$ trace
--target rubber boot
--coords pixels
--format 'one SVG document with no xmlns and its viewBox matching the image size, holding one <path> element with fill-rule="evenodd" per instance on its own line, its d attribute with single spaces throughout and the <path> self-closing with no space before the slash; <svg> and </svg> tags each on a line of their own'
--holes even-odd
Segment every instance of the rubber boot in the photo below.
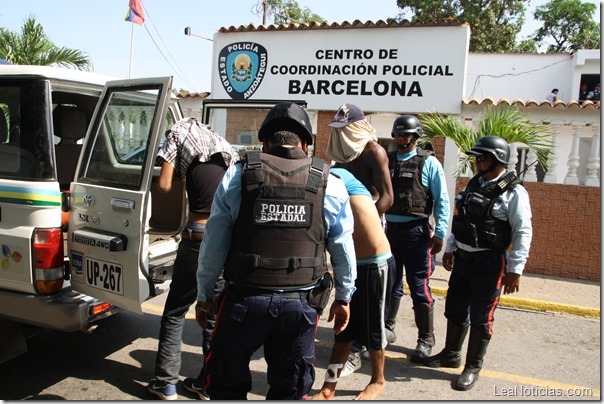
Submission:
<svg viewBox="0 0 604 404">
<path fill-rule="evenodd" d="M 447 329 L 445 347 L 441 352 L 424 360 L 423 364 L 430 367 L 437 367 L 458 368 L 462 365 L 461 352 L 462 346 L 468 331 L 469 326 L 460 326 L 449 320 L 447 323 Z"/>
<path fill-rule="evenodd" d="M 391 344 L 395 342 L 397 338 L 395 332 L 396 318 L 399 310 L 402 297 L 400 296 L 392 296 L 389 309 L 385 321 L 386 339 L 389 344 Z"/>
<path fill-rule="evenodd" d="M 456 384 L 454 389 L 464 391 L 471 389 L 479 378 L 479 374 L 483 364 L 483 360 L 489 344 L 491 336 L 483 332 L 479 328 L 472 327 L 470 333 L 465 367 Z"/>
<path fill-rule="evenodd" d="M 432 348 L 435 344 L 435 341 L 433 325 L 433 315 L 434 311 L 433 307 L 426 303 L 420 303 L 414 308 L 415 322 L 418 329 L 418 336 L 417 345 L 414 352 L 411 357 L 411 361 L 415 363 L 423 363 L 427 357 L 431 354 Z"/>
</svg>

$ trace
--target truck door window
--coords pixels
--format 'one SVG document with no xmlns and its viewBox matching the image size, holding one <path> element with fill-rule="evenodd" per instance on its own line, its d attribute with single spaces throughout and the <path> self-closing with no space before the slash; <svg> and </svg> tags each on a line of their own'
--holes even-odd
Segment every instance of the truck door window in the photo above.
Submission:
<svg viewBox="0 0 604 404">
<path fill-rule="evenodd" d="M 258 140 L 257 133 L 267 113 L 270 108 L 225 108 L 213 107 L 209 112 L 209 125 L 216 131 L 225 137 L 227 141 L 233 145 L 241 155 L 250 150 L 262 150 L 262 144 Z"/>
<path fill-rule="evenodd" d="M 101 122 L 95 133 L 91 133 L 89 160 L 84 163 L 84 170 L 80 176 L 80 181 L 133 190 L 140 190 L 143 173 L 142 167 L 147 158 L 152 120 L 156 109 L 159 91 L 154 89 L 143 91 L 113 91 L 108 98 L 108 103 L 103 108 Z"/>
<path fill-rule="evenodd" d="M 5 178 L 35 181 L 44 180 L 52 180 L 54 176 L 54 169 L 52 161 L 52 140 L 50 122 L 50 113 L 47 107 L 48 91 L 48 84 L 42 80 L 34 81 L 30 80 L 3 80 L 0 84 L 0 175 Z"/>
</svg>

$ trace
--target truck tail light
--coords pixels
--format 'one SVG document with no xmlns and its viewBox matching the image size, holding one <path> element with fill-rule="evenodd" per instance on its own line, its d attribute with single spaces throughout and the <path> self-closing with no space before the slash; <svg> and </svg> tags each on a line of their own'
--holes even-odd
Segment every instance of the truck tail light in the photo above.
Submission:
<svg viewBox="0 0 604 404">
<path fill-rule="evenodd" d="M 96 316 L 106 312 L 110 310 L 111 308 L 111 304 L 107 302 L 101 302 L 90 307 L 89 314 L 92 316 Z"/>
<path fill-rule="evenodd" d="M 34 282 L 37 293 L 44 294 L 52 294 L 60 292 L 63 286 L 64 274 L 64 268 L 63 264 L 64 260 L 63 239 L 61 228 L 52 228 L 50 229 L 35 229 L 33 237 Z"/>
</svg>

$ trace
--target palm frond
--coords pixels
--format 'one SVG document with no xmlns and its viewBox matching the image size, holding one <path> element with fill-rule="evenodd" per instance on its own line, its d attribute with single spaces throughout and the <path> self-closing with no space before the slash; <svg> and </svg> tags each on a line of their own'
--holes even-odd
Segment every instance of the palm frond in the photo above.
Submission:
<svg viewBox="0 0 604 404">
<path fill-rule="evenodd" d="M 456 168 L 453 174 L 456 180 L 467 172 L 476 172 L 473 160 L 466 154 L 480 138 L 489 135 L 499 136 L 509 143 L 519 143 L 526 146 L 532 151 L 543 168 L 547 171 L 549 154 L 553 144 L 549 127 L 540 122 L 533 122 L 520 113 L 517 107 L 503 108 L 495 108 L 491 106 L 486 108 L 476 128 L 470 128 L 453 116 L 434 113 L 423 114 L 420 118 L 423 130 L 426 136 L 419 141 L 420 146 L 437 137 L 444 137 L 453 141 L 459 150 Z"/>
<path fill-rule="evenodd" d="M 537 159 L 543 168 L 547 171 L 549 153 L 553 145 L 550 128 L 541 122 L 533 122 L 520 113 L 517 107 L 497 110 L 489 106 L 485 111 L 478 129 L 482 136 L 491 135 L 499 136 L 509 143 L 519 143 L 525 145 L 536 155 Z"/>
<path fill-rule="evenodd" d="M 0 27 L 0 58 L 14 64 L 33 65 L 55 65 L 80 69 L 83 70 L 89 70 L 92 66 L 91 62 L 87 55 L 79 50 L 56 46 L 46 35 L 41 24 L 37 23 L 35 17 L 31 16 L 24 21 L 19 34 Z"/>
</svg>

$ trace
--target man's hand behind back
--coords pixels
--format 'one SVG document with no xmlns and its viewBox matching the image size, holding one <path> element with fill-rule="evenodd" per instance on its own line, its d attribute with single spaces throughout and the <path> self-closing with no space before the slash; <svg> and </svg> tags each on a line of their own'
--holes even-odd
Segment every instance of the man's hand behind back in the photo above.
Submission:
<svg viewBox="0 0 604 404">
<path fill-rule="evenodd" d="M 347 326 L 349 321 L 350 313 L 350 309 L 348 305 L 343 305 L 335 301 L 331 304 L 328 320 L 329 323 L 335 318 L 334 326 L 333 328 L 336 335 L 343 331 Z"/>
<path fill-rule="evenodd" d="M 214 315 L 214 303 L 212 299 L 205 302 L 197 301 L 195 308 L 196 321 L 203 330 L 207 330 L 207 315 Z"/>
</svg>

